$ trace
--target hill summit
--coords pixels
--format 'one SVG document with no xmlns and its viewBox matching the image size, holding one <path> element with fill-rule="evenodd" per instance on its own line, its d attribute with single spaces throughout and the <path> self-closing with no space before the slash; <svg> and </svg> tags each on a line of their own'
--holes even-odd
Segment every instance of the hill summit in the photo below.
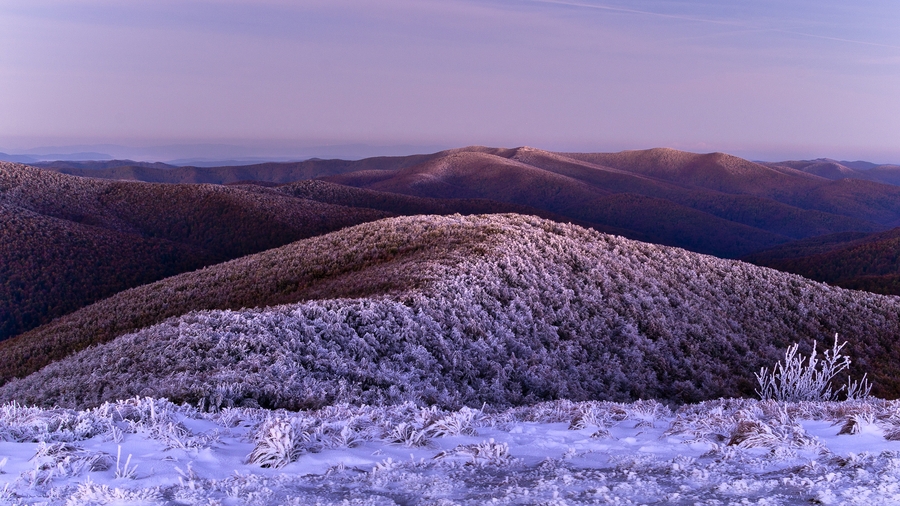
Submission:
<svg viewBox="0 0 900 506">
<path fill-rule="evenodd" d="M 894 343 L 900 331 L 899 298 L 834 288 L 790 274 L 668 247 L 638 242 L 578 227 L 521 215 L 451 216 L 393 218 L 356 226 L 141 287 L 71 314 L 69 322 L 87 331 L 141 314 L 144 321 L 157 322 L 74 354 L 0 388 L 0 400 L 82 407 L 137 395 L 152 395 L 209 406 L 240 405 L 299 408 L 346 402 L 508 406 L 558 398 L 625 400 L 648 398 L 679 402 L 753 394 L 755 371 L 778 360 L 791 342 L 830 344 L 836 332 L 848 340 L 856 371 L 869 371 L 880 396 L 895 396 L 900 390 L 900 357 Z M 247 309 L 245 301 L 294 290 L 298 303 Z M 9 343 L 43 350 L 71 344 L 63 332 L 54 339 L 22 341 L 23 335 Z M 207 302 L 183 306 L 184 314 L 164 320 L 152 315 L 166 304 L 197 298 Z M 2 347 L 3 361 L 15 360 L 23 348 Z"/>
</svg>

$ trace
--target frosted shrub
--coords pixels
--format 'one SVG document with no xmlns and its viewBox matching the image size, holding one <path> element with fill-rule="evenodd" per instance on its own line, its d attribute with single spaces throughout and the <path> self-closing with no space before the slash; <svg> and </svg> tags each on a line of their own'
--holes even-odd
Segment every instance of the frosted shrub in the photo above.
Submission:
<svg viewBox="0 0 900 506">
<path fill-rule="evenodd" d="M 401 422 L 390 430 L 385 436 L 385 441 L 395 444 L 403 445 L 407 447 L 419 447 L 426 446 L 429 442 L 428 438 L 425 431 L 418 430 L 411 424 L 405 422 Z"/>
<path fill-rule="evenodd" d="M 71 443 L 62 442 L 50 443 L 43 442 L 38 445 L 35 455 L 30 459 L 35 461 L 35 469 L 30 473 L 31 482 L 37 484 L 45 484 L 56 478 L 63 478 L 83 475 L 88 472 L 108 470 L 111 465 L 111 457 L 105 453 L 86 450 Z"/>
<path fill-rule="evenodd" d="M 95 484 L 89 480 L 78 485 L 76 490 L 68 499 L 65 504 L 69 506 L 120 504 L 157 504 L 164 499 L 157 487 L 132 491 L 119 488 L 112 488 L 104 484 Z"/>
<path fill-rule="evenodd" d="M 476 444 L 459 445 L 451 450 L 439 452 L 433 459 L 440 460 L 455 457 L 463 457 L 473 464 L 491 464 L 498 465 L 506 463 L 511 459 L 509 452 L 509 448 L 507 443 L 496 443 L 493 438 Z"/>
<path fill-rule="evenodd" d="M 340 432 L 333 436 L 332 443 L 335 447 L 353 448 L 358 446 L 366 440 L 348 424 L 340 428 Z"/>
<path fill-rule="evenodd" d="M 664 417 L 671 415 L 671 411 L 667 407 L 655 400 L 638 400 L 627 409 L 628 417 L 638 420 L 636 427 L 647 427 L 652 428 L 656 425 L 653 423 Z"/>
<path fill-rule="evenodd" d="M 780 360 L 771 371 L 764 366 L 756 376 L 759 386 L 757 393 L 763 400 L 772 400 L 789 402 L 812 401 L 834 401 L 841 392 L 845 390 L 848 399 L 862 399 L 869 396 L 871 388 L 865 374 L 860 382 L 853 381 L 848 378 L 848 383 L 835 390 L 831 387 L 836 376 L 847 369 L 851 362 L 850 358 L 840 352 L 847 343 L 839 343 L 836 334 L 835 343 L 831 350 L 826 350 L 822 359 L 817 358 L 815 341 L 809 358 L 798 354 L 799 343 L 795 343 L 786 350 L 784 364 Z"/>
<path fill-rule="evenodd" d="M 453 413 L 449 413 L 442 417 L 429 420 L 424 430 L 425 434 L 430 437 L 441 437 L 465 435 L 475 435 L 474 422 L 476 416 L 480 412 L 464 406 L 460 411 Z"/>
<path fill-rule="evenodd" d="M 815 438 L 807 434 L 800 424 L 792 420 L 778 420 L 769 419 L 768 423 L 762 420 L 742 420 L 738 422 L 728 442 L 728 446 L 736 446 L 740 448 L 766 448 L 770 449 L 785 448 L 813 448 L 820 447 L 821 443 Z"/>
<path fill-rule="evenodd" d="M 301 444 L 301 435 L 289 421 L 277 420 L 264 424 L 257 438 L 256 446 L 247 459 L 249 463 L 259 464 L 261 467 L 280 468 L 296 460 L 303 451 Z"/>
</svg>

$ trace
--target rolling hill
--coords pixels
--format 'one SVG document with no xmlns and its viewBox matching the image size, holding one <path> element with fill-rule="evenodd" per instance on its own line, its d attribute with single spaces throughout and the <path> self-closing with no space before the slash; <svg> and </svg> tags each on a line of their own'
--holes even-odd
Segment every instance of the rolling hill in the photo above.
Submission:
<svg viewBox="0 0 900 506">
<path fill-rule="evenodd" d="M 279 183 L 285 183 L 360 170 L 394 170 L 429 159 L 432 155 L 412 155 L 403 157 L 375 157 L 356 161 L 312 159 L 300 162 L 271 162 L 248 165 L 213 167 L 173 166 L 164 164 L 123 161 L 85 162 L 51 162 L 36 165 L 42 168 L 72 175 L 104 179 L 125 180 L 165 183 L 192 183 L 225 184 L 246 181 L 261 181 Z"/>
<path fill-rule="evenodd" d="M 857 179 L 827 179 L 800 163 L 760 164 L 720 153 L 696 154 L 667 149 L 605 153 L 554 153 L 527 147 L 511 149 L 474 146 L 426 155 L 373 158 L 359 161 L 313 160 L 298 163 L 212 168 L 117 165 L 126 161 L 90 168 L 57 163 L 56 170 L 178 181 L 213 181 L 227 185 L 165 185 L 73 177 L 21 167 L 4 173 L 0 188 L 6 221 L 23 223 L 7 230 L 13 244 L 0 252 L 5 257 L 6 305 L 0 313 L 0 338 L 9 337 L 126 288 L 357 223 L 395 215 L 516 212 L 572 223 L 638 240 L 679 247 L 727 258 L 755 258 L 747 255 L 804 240 L 846 233 L 877 233 L 900 224 L 900 187 Z M 797 262 L 766 263 L 846 286 L 896 294 L 890 273 L 869 275 L 858 284 L 839 273 L 864 257 L 847 256 L 838 264 L 824 262 L 839 271 L 814 273 Z M 53 231 L 53 238 L 32 233 L 38 229 Z M 871 171 L 878 167 L 850 168 L 846 170 Z M 867 273 L 863 264 L 848 269 Z"/>
<path fill-rule="evenodd" d="M 516 212 L 563 220 L 549 212 L 517 205 L 482 200 L 422 199 L 338 186 L 319 181 L 306 181 L 274 189 L 255 185 L 170 185 L 80 178 L 14 164 L 2 164 L 0 174 L 0 341 L 125 289 L 351 225 L 395 215 Z"/>
<path fill-rule="evenodd" d="M 461 216 L 393 218 L 359 225 L 126 291 L 1 344 L 4 384 L 0 399 L 47 405 L 90 406 L 109 399 L 151 394 L 213 407 L 231 405 L 298 408 L 346 402 L 391 403 L 410 401 L 448 406 L 492 404 L 499 407 L 559 398 L 620 400 L 646 398 L 678 402 L 752 394 L 757 368 L 776 362 L 791 342 L 830 344 L 835 332 L 848 341 L 856 377 L 868 370 L 879 396 L 900 395 L 899 298 L 830 287 L 795 275 L 664 246 L 637 242 L 575 226 L 518 215 Z"/>
<path fill-rule="evenodd" d="M 82 175 L 155 181 L 233 183 L 247 181 L 282 183 L 317 178 L 344 185 L 426 198 L 485 199 L 537 209 L 606 231 L 616 231 L 630 237 L 726 257 L 738 257 L 799 239 L 850 231 L 877 232 L 900 224 L 900 188 L 873 182 L 861 184 L 833 180 L 810 173 L 799 163 L 765 164 L 752 162 L 721 153 L 697 154 L 663 148 L 615 153 L 554 153 L 527 147 L 511 149 L 473 146 L 425 155 L 374 158 L 356 161 L 317 160 L 295 163 L 274 163 L 240 167 L 174 168 L 125 167 L 89 169 L 57 168 Z"/>
<path fill-rule="evenodd" d="M 815 160 L 802 160 L 768 163 L 764 164 L 771 167 L 788 167 L 808 173 L 834 180 L 846 178 L 860 179 L 895 185 L 900 185 L 900 165 L 886 164 L 877 164 L 859 161 L 855 162 L 839 161 L 828 159 L 817 159 Z"/>
<path fill-rule="evenodd" d="M 777 170 L 760 164 L 722 153 L 697 154 L 666 148 L 658 148 L 649 150 L 627 151 L 616 153 L 572 153 L 567 156 L 602 166 L 612 167 L 631 173 L 656 178 L 676 184 L 732 194 L 752 195 L 769 198 L 779 195 L 786 189 L 805 191 L 816 187 L 821 183 L 818 178 L 800 171 L 784 168 Z"/>
<path fill-rule="evenodd" d="M 164 185 L 80 178 L 5 162 L 0 167 L 0 337 L 4 339 L 125 289 L 218 262 L 275 247 L 303 238 L 390 215 L 383 211 L 347 208 L 299 198 L 272 191 L 264 193 L 213 185 Z"/>
<path fill-rule="evenodd" d="M 663 149 L 610 155 L 550 153 L 532 148 L 504 149 L 474 147 L 447 151 L 423 163 L 394 171 L 359 171 L 322 178 L 340 184 L 423 197 L 480 197 L 537 207 L 586 222 L 612 226 L 656 243 L 678 246 L 724 257 L 734 257 L 796 239 L 847 231 L 873 231 L 885 228 L 900 217 L 900 189 L 883 185 L 884 200 L 869 204 L 864 189 L 855 194 L 845 191 L 831 199 L 827 186 L 837 183 L 795 170 L 777 170 L 723 154 L 699 155 Z M 820 200 L 812 202 L 805 195 L 816 190 Z M 847 209 L 846 202 L 855 198 L 861 201 Z"/>
</svg>

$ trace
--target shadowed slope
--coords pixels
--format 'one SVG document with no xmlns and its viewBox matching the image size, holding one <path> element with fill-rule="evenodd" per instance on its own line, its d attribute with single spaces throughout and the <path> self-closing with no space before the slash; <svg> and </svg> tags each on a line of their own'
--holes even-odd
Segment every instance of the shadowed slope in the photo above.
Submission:
<svg viewBox="0 0 900 506">
<path fill-rule="evenodd" d="M 584 222 L 634 232 L 654 242 L 685 247 L 722 256 L 733 256 L 787 241 L 784 236 L 721 219 L 715 216 L 664 199 L 629 193 L 612 193 L 600 186 L 518 161 L 513 158 L 520 150 L 504 150 L 505 157 L 479 151 L 460 151 L 391 174 L 355 173 L 325 178 L 329 181 L 383 191 L 426 197 L 485 198 L 543 209 Z M 588 179 L 584 172 L 597 170 L 568 163 L 565 167 L 570 174 L 578 172 Z"/>
<path fill-rule="evenodd" d="M 163 239 L 148 238 L 50 217 L 0 202 L 0 330 L 0 340 L 49 321 L 53 317 L 65 314 L 130 286 L 136 286 L 219 261 L 220 257 L 212 252 Z"/>
<path fill-rule="evenodd" d="M 399 215 L 430 214 L 475 214 L 508 213 L 529 214 L 559 221 L 566 221 L 565 217 L 536 208 L 486 199 L 448 199 L 424 198 L 394 193 L 377 191 L 332 183 L 321 180 L 306 180 L 279 186 L 276 190 L 295 197 L 349 207 L 375 209 L 389 212 Z"/>
<path fill-rule="evenodd" d="M 830 340 L 835 331 L 848 340 L 856 374 L 868 370 L 882 396 L 900 393 L 899 298 L 838 289 L 778 271 L 601 234 L 574 226 L 515 215 L 395 218 L 362 225 L 141 287 L 83 310 L 78 328 L 118 325 L 110 318 L 160 320 L 171 302 L 184 310 L 215 304 L 236 309 L 251 300 L 262 306 L 281 297 L 308 301 L 266 309 L 194 312 L 124 336 L 61 361 L 28 378 L 13 381 L 0 388 L 1 400 L 87 406 L 112 398 L 149 394 L 215 406 L 248 402 L 270 407 L 309 407 L 335 403 L 392 403 L 408 401 L 442 405 L 521 404 L 547 399 L 611 399 L 656 398 L 676 402 L 752 393 L 754 371 L 779 359 L 789 343 Z M 71 344 L 69 331 L 58 330 L 41 338 L 47 354 Z M 7 345 L 0 347 L 5 365 L 24 351 Z M 95 324 L 93 318 L 106 314 L 117 315 Z M 38 340 L 15 340 L 33 347 Z M 327 300 L 335 296 L 363 298 Z"/>
<path fill-rule="evenodd" d="M 0 340 L 16 334 L 119 291 L 171 275 L 284 244 L 301 238 L 384 217 L 389 213 L 368 209 L 353 209 L 295 198 L 278 192 L 262 193 L 211 185 L 180 186 L 106 181 L 80 178 L 20 165 L 0 163 L 0 320 Z"/>
<path fill-rule="evenodd" d="M 436 214 L 443 215 L 459 213 L 463 215 L 505 213 L 514 213 L 535 216 L 563 223 L 572 223 L 580 226 L 593 228 L 601 232 L 619 235 L 624 235 L 637 240 L 650 241 L 649 236 L 638 232 L 604 224 L 593 223 L 573 218 L 538 208 L 486 199 L 467 199 L 427 198 L 395 193 L 378 191 L 332 183 L 322 180 L 306 180 L 279 186 L 278 191 L 297 197 L 337 205 L 382 210 L 397 215 Z"/>
<path fill-rule="evenodd" d="M 872 234 L 840 234 L 800 241 L 748 256 L 746 260 L 756 264 L 802 275 L 809 278 L 843 287 L 900 296 L 900 228 L 883 232 Z"/>
<path fill-rule="evenodd" d="M 806 192 L 797 192 L 791 199 L 795 205 L 809 209 L 814 209 L 825 212 L 844 215 L 890 227 L 900 226 L 900 187 L 876 182 L 853 179 L 842 179 L 832 181 Z"/>
</svg>

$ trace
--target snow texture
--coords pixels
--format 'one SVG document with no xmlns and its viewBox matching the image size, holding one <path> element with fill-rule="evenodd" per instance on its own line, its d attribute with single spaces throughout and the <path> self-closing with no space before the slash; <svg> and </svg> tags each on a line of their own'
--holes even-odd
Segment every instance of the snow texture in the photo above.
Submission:
<svg viewBox="0 0 900 506">
<path fill-rule="evenodd" d="M 342 405 L 300 412 L 231 407 L 212 414 L 159 399 L 134 398 L 83 411 L 32 408 L 9 404 L 0 407 L 0 503 L 66 505 L 144 504 L 299 505 L 607 504 L 762 505 L 801 504 L 900 504 L 900 401 L 789 402 L 722 399 L 670 409 L 654 400 L 631 403 L 557 401 L 493 412 L 489 408 L 449 411 L 406 404 L 382 407 Z"/>
</svg>

